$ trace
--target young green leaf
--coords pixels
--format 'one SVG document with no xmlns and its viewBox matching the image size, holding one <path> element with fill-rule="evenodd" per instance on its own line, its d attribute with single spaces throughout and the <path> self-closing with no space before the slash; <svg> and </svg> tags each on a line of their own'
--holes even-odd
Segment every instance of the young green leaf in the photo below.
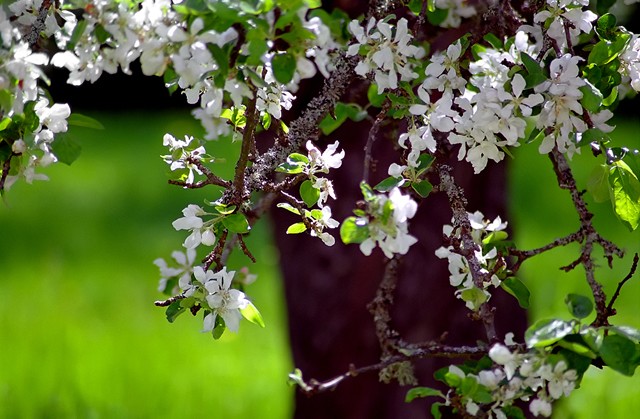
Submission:
<svg viewBox="0 0 640 419">
<path fill-rule="evenodd" d="M 72 113 L 67 120 L 68 124 L 73 126 L 77 126 L 95 129 L 103 130 L 104 126 L 97 120 L 88 116 L 82 114 L 76 113 Z"/>
<path fill-rule="evenodd" d="M 574 327 L 572 322 L 568 322 L 557 319 L 547 319 L 545 320 L 541 320 L 529 327 L 525 333 L 525 340 L 528 347 L 543 347 L 548 346 L 558 341 L 564 337 L 572 333 Z"/>
<path fill-rule="evenodd" d="M 403 183 L 404 179 L 400 177 L 391 177 L 391 176 L 381 181 L 381 182 L 374 186 L 374 189 L 381 192 L 387 192 L 391 190 L 395 187 L 399 186 Z"/>
<path fill-rule="evenodd" d="M 605 364 L 611 368 L 627 376 L 632 376 L 638 364 L 638 352 L 637 345 L 625 337 L 618 335 L 610 335 L 605 337 L 602 345 L 600 349 L 600 355 Z"/>
<path fill-rule="evenodd" d="M 274 75 L 277 81 L 283 84 L 287 84 L 292 80 L 296 70 L 296 60 L 294 56 L 288 53 L 284 53 L 282 54 L 278 54 L 273 57 L 271 63 Z"/>
<path fill-rule="evenodd" d="M 265 324 L 263 319 L 258 309 L 249 301 L 246 307 L 240 309 L 241 315 L 247 320 L 259 326 L 264 328 Z"/>
<path fill-rule="evenodd" d="M 569 311 L 575 318 L 579 319 L 583 319 L 587 317 L 592 312 L 593 308 L 593 304 L 591 300 L 587 297 L 577 294 L 569 293 L 565 299 L 565 304 L 567 304 Z"/>
<path fill-rule="evenodd" d="M 610 193 L 614 211 L 621 222 L 631 231 L 635 230 L 640 223 L 640 182 L 636 176 L 627 164 L 621 160 L 612 163 L 610 168 L 609 179 Z"/>
<path fill-rule="evenodd" d="M 422 398 L 434 396 L 439 397 L 445 398 L 444 397 L 443 393 L 439 390 L 427 387 L 416 387 L 409 390 L 408 391 L 405 398 L 405 402 L 409 403 L 410 402 L 417 398 Z"/>
<path fill-rule="evenodd" d="M 501 282 L 501 288 L 516 298 L 520 306 L 525 309 L 528 309 L 530 304 L 530 292 L 524 283 L 517 278 L 513 277 L 509 277 Z"/>
<path fill-rule="evenodd" d="M 171 303 L 167 308 L 165 312 L 166 316 L 167 319 L 169 323 L 173 323 L 178 316 L 186 311 L 186 308 L 185 308 L 181 306 L 181 302 L 180 300 L 176 300 Z"/>
<path fill-rule="evenodd" d="M 415 192 L 419 194 L 422 198 L 426 198 L 430 193 L 433 189 L 433 185 L 428 181 L 427 180 L 423 180 L 418 182 L 413 182 L 412 181 L 411 186 Z"/>
<path fill-rule="evenodd" d="M 604 165 L 599 165 L 594 168 L 587 182 L 587 191 L 591 194 L 594 199 L 594 201 L 600 203 L 605 202 L 610 199 L 608 178 L 609 176 L 609 166 L 602 164 Z"/>
<path fill-rule="evenodd" d="M 307 230 L 307 229 L 306 225 L 302 222 L 298 222 L 293 224 L 289 226 L 286 232 L 286 234 L 299 234 Z"/>
<path fill-rule="evenodd" d="M 320 190 L 315 188 L 310 180 L 305 180 L 300 186 L 299 192 L 301 197 L 306 205 L 309 207 L 311 207 L 315 205 L 320 197 Z"/>
<path fill-rule="evenodd" d="M 63 134 L 58 134 L 55 139 L 51 146 L 53 152 L 59 161 L 67 165 L 71 165 L 80 155 L 82 149 L 79 143 L 69 136 L 69 135 L 65 133 Z"/>
<path fill-rule="evenodd" d="M 352 216 L 345 219 L 341 225 L 340 230 L 340 235 L 342 240 L 344 244 L 357 243 L 361 243 L 369 237 L 369 231 L 367 226 L 363 219 L 354 217 Z"/>
<path fill-rule="evenodd" d="M 300 215 L 300 212 L 294 207 L 290 204 L 286 203 L 278 203 L 276 206 L 280 208 L 282 208 L 295 214 Z"/>
<path fill-rule="evenodd" d="M 229 232 L 241 234 L 246 233 L 251 229 L 245 215 L 241 213 L 235 213 L 230 215 L 223 218 L 222 222 L 225 227 Z"/>
</svg>

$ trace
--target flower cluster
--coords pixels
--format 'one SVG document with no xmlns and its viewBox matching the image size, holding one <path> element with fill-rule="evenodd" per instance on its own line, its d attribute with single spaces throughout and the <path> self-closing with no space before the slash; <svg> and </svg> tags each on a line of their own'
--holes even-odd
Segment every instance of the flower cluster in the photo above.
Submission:
<svg viewBox="0 0 640 419">
<path fill-rule="evenodd" d="M 399 188 L 395 187 L 388 194 L 376 194 L 364 181 L 361 186 L 365 201 L 366 208 L 354 210 L 355 216 L 349 217 L 341 224 L 341 236 L 344 243 L 360 243 L 360 251 L 367 256 L 371 255 L 374 248 L 378 245 L 387 258 L 391 258 L 396 254 L 406 254 L 411 246 L 417 242 L 416 238 L 408 233 L 408 220 L 414 217 L 417 210 L 417 203 L 408 195 L 403 195 Z"/>
<path fill-rule="evenodd" d="M 169 165 L 172 171 L 183 169 L 185 172 L 184 180 L 186 184 L 193 184 L 194 180 L 194 170 L 199 176 L 203 174 L 196 163 L 201 161 L 205 152 L 205 148 L 200 145 L 191 145 L 194 138 L 190 136 L 186 136 L 184 141 L 175 139 L 171 134 L 165 134 L 163 141 L 163 145 L 169 147 L 171 154 L 162 156 L 163 160 Z"/>
<path fill-rule="evenodd" d="M 450 242 L 455 243 L 447 247 L 441 247 L 434 252 L 440 259 L 447 259 L 450 273 L 449 281 L 452 286 L 456 288 L 455 294 L 457 298 L 462 299 L 470 310 L 478 310 L 480 306 L 492 296 L 488 290 L 491 286 L 498 287 L 503 279 L 506 265 L 502 257 L 498 253 L 497 243 L 506 239 L 508 234 L 504 231 L 507 225 L 499 216 L 492 221 L 486 220 L 481 212 L 477 211 L 473 214 L 468 213 L 469 220 L 472 231 L 470 233 L 476 247 L 473 251 L 474 257 L 481 267 L 479 274 L 483 276 L 482 287 L 478 287 L 474 280 L 469 262 L 461 253 L 465 247 L 460 235 L 459 228 L 455 229 L 450 225 L 444 225 L 443 234 L 449 238 Z"/>
<path fill-rule="evenodd" d="M 70 109 L 67 104 L 51 104 L 49 98 L 38 86 L 39 79 L 46 79 L 40 67 L 49 63 L 49 58 L 43 53 L 33 51 L 27 40 L 31 27 L 38 18 L 36 5 L 29 1 L 20 1 L 9 6 L 9 16 L 4 8 L 0 7 L 0 83 L 1 98 L 0 103 L 0 147 L 5 141 L 8 145 L 12 168 L 3 185 L 6 190 L 21 177 L 29 184 L 34 180 L 47 180 L 47 176 L 36 172 L 37 167 L 45 167 L 58 161 L 53 149 L 53 144 L 57 134 L 67 132 Z M 43 32 L 51 35 L 58 29 L 55 14 L 52 10 L 45 16 Z M 61 18 L 71 18 L 71 12 L 60 12 Z"/>
<path fill-rule="evenodd" d="M 209 246 L 215 244 L 216 238 L 212 226 L 216 222 L 212 220 L 205 223 L 201 217 L 209 214 L 204 209 L 199 206 L 194 204 L 190 204 L 182 211 L 183 217 L 176 219 L 171 225 L 177 230 L 190 230 L 191 234 L 185 239 L 183 246 L 187 249 L 194 249 L 201 244 Z"/>
<path fill-rule="evenodd" d="M 577 371 L 568 368 L 566 361 L 559 357 L 538 352 L 519 353 L 513 352 L 505 345 L 497 343 L 489 350 L 489 357 L 494 363 L 493 367 L 474 372 L 465 372 L 461 367 L 449 366 L 446 380 L 454 385 L 467 412 L 472 415 L 479 414 L 482 404 L 486 405 L 484 410 L 490 418 L 507 419 L 506 411 L 520 400 L 529 402 L 529 410 L 535 416 L 550 417 L 552 412 L 552 403 L 562 397 L 567 397 L 575 389 L 578 379 Z M 475 387 L 473 394 L 464 394 L 462 382 L 467 382 L 466 389 Z M 470 386 L 468 382 L 473 382 L 476 386 Z M 446 398 L 449 404 L 450 393 Z"/>
<path fill-rule="evenodd" d="M 413 71 L 412 59 L 421 59 L 424 55 L 424 50 L 420 47 L 409 44 L 413 38 L 409 33 L 407 20 L 403 18 L 398 20 L 394 35 L 393 31 L 394 27 L 384 20 L 378 21 L 374 18 L 370 18 L 364 30 L 358 21 L 352 21 L 349 25 L 349 29 L 358 42 L 349 46 L 347 55 L 352 56 L 363 54 L 365 55 L 355 69 L 356 73 L 364 77 L 373 72 L 375 81 L 378 87 L 378 93 L 382 93 L 386 89 L 396 89 L 399 81 L 409 81 L 417 78 L 418 74 Z"/>
</svg>

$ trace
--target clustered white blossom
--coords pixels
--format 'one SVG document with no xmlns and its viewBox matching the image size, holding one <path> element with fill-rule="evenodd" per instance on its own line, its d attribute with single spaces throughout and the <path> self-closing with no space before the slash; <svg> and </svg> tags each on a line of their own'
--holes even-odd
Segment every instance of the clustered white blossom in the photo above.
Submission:
<svg viewBox="0 0 640 419">
<path fill-rule="evenodd" d="M 494 245 L 489 250 L 483 249 L 483 241 L 490 235 L 502 234 L 503 238 L 507 238 L 505 231 L 507 224 L 498 216 L 492 221 L 486 220 L 480 210 L 473 213 L 467 213 L 472 230 L 470 233 L 476 246 L 474 250 L 474 256 L 482 268 L 479 273 L 487 277 L 480 288 L 475 284 L 468 260 L 451 246 L 438 248 L 435 253 L 441 259 L 447 259 L 450 275 L 449 279 L 452 286 L 456 288 L 455 294 L 457 298 L 462 299 L 469 310 L 478 310 L 481 305 L 490 299 L 491 295 L 488 289 L 492 286 L 496 287 L 500 286 L 501 280 L 499 275 L 505 268 L 494 269 L 500 258 Z M 461 235 L 458 230 L 454 231 L 453 225 L 443 225 L 443 234 L 452 239 L 459 240 Z M 460 246 L 464 248 L 462 241 Z"/>
<path fill-rule="evenodd" d="M 408 21 L 404 18 L 398 20 L 394 35 L 393 31 L 394 27 L 384 20 L 376 21 L 373 17 L 368 20 L 365 30 L 356 19 L 349 24 L 349 30 L 355 37 L 357 42 L 349 46 L 346 55 L 351 56 L 359 55 L 363 49 L 366 55 L 358 64 L 355 69 L 356 73 L 364 77 L 373 72 L 375 81 L 378 87 L 378 94 L 387 89 L 396 89 L 399 81 L 409 81 L 417 78 L 418 74 L 413 71 L 412 59 L 421 59 L 424 55 L 424 50 L 420 47 L 410 44 L 413 37 L 408 30 Z"/>
<path fill-rule="evenodd" d="M 210 220 L 205 222 L 201 217 L 209 214 L 204 209 L 199 206 L 194 204 L 189 204 L 183 211 L 183 217 L 176 219 L 172 224 L 176 230 L 190 230 L 191 234 L 185 239 L 183 246 L 187 249 L 194 249 L 201 244 L 208 246 L 215 245 L 216 238 L 211 226 L 217 221 L 215 220 Z"/>
<path fill-rule="evenodd" d="M 534 416 L 550 417 L 552 412 L 552 403 L 562 397 L 567 397 L 576 387 L 578 375 L 575 370 L 568 369 L 568 365 L 564 360 L 552 359 L 543 353 L 521 353 L 513 352 L 505 345 L 498 343 L 493 345 L 489 352 L 489 357 L 495 362 L 495 367 L 490 370 L 483 370 L 476 374 L 465 374 L 459 367 L 450 366 L 449 371 L 461 378 L 470 377 L 476 380 L 478 384 L 483 386 L 491 393 L 493 401 L 488 412 L 488 417 L 500 419 L 507 417 L 501 408 L 513 405 L 516 401 L 521 400 L 529 402 L 529 409 Z M 478 404 L 469 398 L 465 403 L 466 411 L 474 416 L 480 409 Z"/>
<path fill-rule="evenodd" d="M 169 291 L 172 294 L 176 294 L 187 288 L 190 283 L 190 279 L 193 272 L 193 267 L 196 255 L 196 249 L 187 249 L 186 252 L 176 251 L 172 252 L 171 256 L 177 264 L 177 267 L 170 267 L 163 258 L 159 258 L 154 261 L 154 263 L 160 270 L 161 278 L 159 282 L 158 289 L 161 292 L 165 292 Z M 178 281 L 175 287 L 171 290 L 167 290 L 167 287 L 169 279 L 177 276 Z"/>
<path fill-rule="evenodd" d="M 180 169 L 188 169 L 188 173 L 185 180 L 186 184 L 193 184 L 194 180 L 194 171 L 201 176 L 203 173 L 195 163 L 201 161 L 203 156 L 206 152 L 204 146 L 190 146 L 194 138 L 190 136 L 185 136 L 185 141 L 178 140 L 170 134 L 166 134 L 163 138 L 163 145 L 169 147 L 171 154 L 162 156 L 164 161 L 169 164 L 172 171 Z"/>
<path fill-rule="evenodd" d="M 3 104 L 9 108 L 0 109 L 0 118 L 5 120 L 23 117 L 26 119 L 37 118 L 36 125 L 22 138 L 13 139 L 12 152 L 22 160 L 17 173 L 8 175 L 4 185 L 6 190 L 21 177 L 29 184 L 36 180 L 47 180 L 48 176 L 36 172 L 37 167 L 45 167 L 57 161 L 51 145 L 56 135 L 67 131 L 67 119 L 70 115 L 70 107 L 66 104 L 51 104 L 49 99 L 38 86 L 39 80 L 43 79 L 43 73 L 40 67 L 48 64 L 49 60 L 46 54 L 33 51 L 23 35 L 31 30 L 31 25 L 36 19 L 31 1 L 21 1 L 9 5 L 9 16 L 4 8 L 0 7 L 0 88 L 7 91 L 10 102 Z M 43 31 L 50 35 L 56 31 L 58 25 L 52 13 L 47 15 Z M 65 12 L 60 14 L 64 18 L 69 18 L 70 12 Z M 15 18 L 15 24 L 11 25 L 10 18 Z"/>
<path fill-rule="evenodd" d="M 379 246 L 387 258 L 392 258 L 394 254 L 406 254 L 411 246 L 417 242 L 417 238 L 408 233 L 408 220 L 414 217 L 417 210 L 417 203 L 408 195 L 403 195 L 398 187 L 391 189 L 388 195 L 380 194 L 367 203 L 367 212 L 368 218 L 360 218 L 355 222 L 367 227 L 369 237 L 360 244 L 360 250 L 364 255 L 369 256 L 375 247 Z M 390 208 L 392 213 L 387 213 Z"/>
</svg>

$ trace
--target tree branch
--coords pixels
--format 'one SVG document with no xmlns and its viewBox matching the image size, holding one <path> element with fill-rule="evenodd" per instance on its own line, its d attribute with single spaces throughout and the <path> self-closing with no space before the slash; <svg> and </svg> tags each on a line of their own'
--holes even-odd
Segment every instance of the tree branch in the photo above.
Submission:
<svg viewBox="0 0 640 419">
<path fill-rule="evenodd" d="M 436 165 L 442 189 L 448 196 L 454 219 L 454 226 L 459 228 L 463 246 L 454 246 L 454 250 L 465 258 L 469 266 L 474 285 L 480 289 L 484 289 L 484 282 L 489 282 L 489 278 L 482 274 L 482 268 L 479 261 L 475 256 L 475 251 L 480 250 L 478 245 L 474 241 L 471 235 L 472 230 L 466 208 L 467 202 L 464 196 L 464 191 L 456 184 L 454 178 L 450 175 L 451 168 L 446 165 L 437 163 Z M 497 341 L 497 335 L 495 329 L 493 308 L 486 302 L 480 306 L 478 316 L 482 321 L 484 325 L 486 334 L 489 342 L 493 342 Z"/>
</svg>

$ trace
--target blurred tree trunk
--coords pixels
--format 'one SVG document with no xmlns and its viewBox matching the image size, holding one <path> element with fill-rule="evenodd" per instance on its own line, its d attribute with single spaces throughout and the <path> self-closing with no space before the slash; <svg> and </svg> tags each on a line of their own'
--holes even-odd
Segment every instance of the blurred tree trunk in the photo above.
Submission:
<svg viewBox="0 0 640 419">
<path fill-rule="evenodd" d="M 318 239 L 303 235 L 292 236 L 284 234 L 288 225 L 296 220 L 282 209 L 271 213 L 274 220 L 288 307 L 291 347 L 295 366 L 303 371 L 305 378 L 327 379 L 346 372 L 351 364 L 362 366 L 379 362 L 380 352 L 372 318 L 366 306 L 373 299 L 384 270 L 384 256 L 377 248 L 369 258 L 362 255 L 357 245 L 345 246 L 338 238 L 334 247 L 327 247 Z M 451 211 L 444 193 L 435 193 L 422 202 L 417 215 L 410 223 L 410 232 L 421 239 L 402 260 L 393 310 L 393 326 L 409 343 L 438 339 L 447 331 L 446 343 L 475 345 L 476 340 L 485 338 L 482 324 L 468 318 L 468 311 L 461 300 L 457 300 L 448 279 L 449 275 L 447 262 L 436 257 L 433 252 L 443 244 L 442 226 L 451 222 Z M 376 373 L 370 373 L 342 382 L 335 391 L 309 397 L 296 393 L 296 418 L 428 418 L 428 408 L 425 402 L 403 403 L 407 388 L 379 383 Z M 362 198 L 358 185 L 362 175 L 367 129 L 361 125 L 348 124 L 321 146 L 338 139 L 347 153 L 342 167 L 335 171 L 333 179 L 338 199 L 330 204 L 338 221 L 350 216 L 356 202 Z M 456 182 L 466 190 L 470 212 L 481 210 L 489 219 L 499 215 L 506 219 L 504 166 L 492 164 L 479 176 L 474 176 L 469 163 L 453 163 Z M 490 301 L 497 306 L 496 318 L 499 337 L 512 330 L 520 338 L 526 324 L 525 315 L 512 297 L 499 290 Z M 386 176 L 386 169 L 398 154 L 382 137 L 376 141 L 378 171 L 370 177 L 373 185 Z M 417 361 L 416 373 L 421 385 L 434 385 L 433 371 L 447 364 L 431 359 Z M 380 130 L 381 137 L 390 134 Z"/>
<path fill-rule="evenodd" d="M 331 249 L 317 239 L 306 235 L 288 236 L 284 233 L 288 225 L 297 220 L 285 211 L 272 211 L 288 307 L 290 338 L 294 365 L 302 370 L 305 378 L 328 379 L 347 371 L 350 364 L 361 366 L 377 363 L 381 357 L 372 317 L 366 307 L 374 297 L 384 271 L 384 256 L 378 248 L 370 257 L 364 257 L 356 245 L 346 246 L 340 242 L 338 230 L 331 231 L 338 239 Z M 434 251 L 443 244 L 442 226 L 451 222 L 452 215 L 445 195 L 437 192 L 422 202 L 417 215 L 410 223 L 410 232 L 420 240 L 402 260 L 393 309 L 393 326 L 409 343 L 438 339 L 447 332 L 446 343 L 474 345 L 478 339 L 485 339 L 482 323 L 472 321 L 463 302 L 455 298 L 454 289 L 450 286 L 447 261 L 436 258 Z M 408 404 L 403 400 L 409 387 L 402 388 L 397 383 L 381 384 L 376 373 L 370 373 L 343 381 L 334 391 L 308 397 L 296 392 L 295 417 L 300 419 L 329 418 L 429 418 L 429 401 L 418 400 Z M 336 219 L 341 221 L 352 213 L 356 202 L 362 198 L 358 185 L 363 173 L 364 151 L 369 129 L 365 123 L 347 123 L 330 137 L 322 140 L 321 149 L 338 139 L 346 152 L 342 167 L 331 173 L 338 199 L 330 203 Z M 507 219 L 505 165 L 490 164 L 480 176 L 474 176 L 470 164 L 452 161 L 456 182 L 466 191 L 469 212 L 479 210 L 492 219 L 499 215 Z M 513 298 L 500 290 L 490 300 L 496 307 L 497 330 L 500 337 L 511 330 L 520 338 L 526 326 L 526 317 Z M 393 150 L 390 140 L 403 132 L 382 128 L 374 146 L 374 164 L 369 183 L 374 185 L 387 176 L 386 171 L 390 163 L 399 161 L 400 153 Z M 416 375 L 421 385 L 434 386 L 433 372 L 448 362 L 425 358 L 416 363 Z M 338 6 L 354 17 L 364 12 L 368 4 L 367 0 L 351 1 L 335 0 L 324 6 Z M 297 92 L 298 97 L 317 93 L 314 87 Z M 352 97 L 342 99 L 347 103 L 359 95 L 355 86 L 350 90 Z"/>
</svg>

